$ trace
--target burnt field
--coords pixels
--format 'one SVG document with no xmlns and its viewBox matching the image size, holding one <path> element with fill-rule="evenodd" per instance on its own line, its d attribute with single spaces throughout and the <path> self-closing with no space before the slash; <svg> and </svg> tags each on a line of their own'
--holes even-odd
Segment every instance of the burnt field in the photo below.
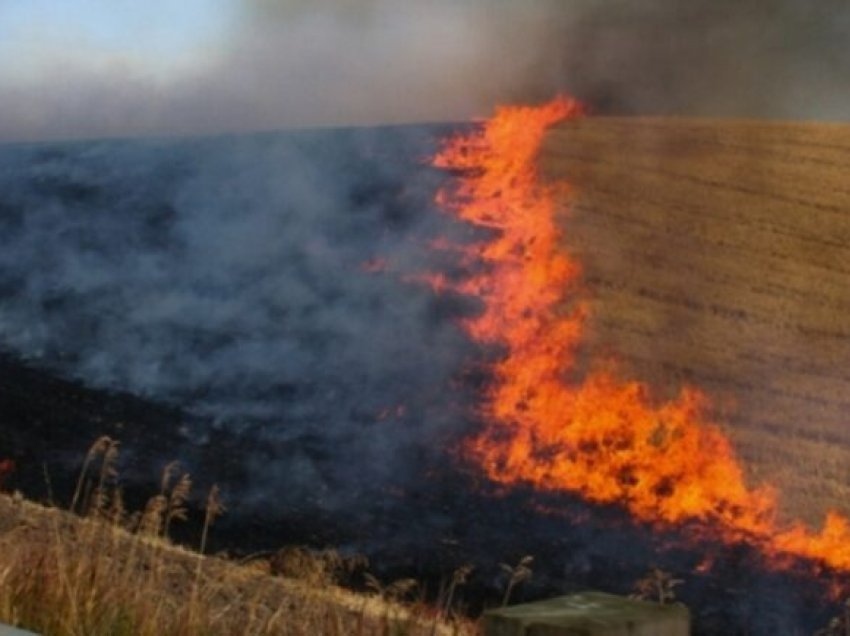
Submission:
<svg viewBox="0 0 850 636">
<path fill-rule="evenodd" d="M 617 357 L 627 373 L 671 394 L 684 383 L 703 388 L 713 399 L 716 419 L 730 437 L 752 482 L 770 482 L 780 490 L 784 513 L 818 523 L 827 508 L 850 512 L 850 252 L 850 126 L 712 120 L 588 118 L 564 125 L 549 133 L 541 161 L 547 176 L 568 181 L 573 189 L 565 234 L 567 246 L 583 267 L 583 283 L 591 300 L 591 316 L 585 336 L 585 349 Z"/>
<path fill-rule="evenodd" d="M 461 564 L 478 566 L 464 597 L 474 611 L 499 600 L 506 581 L 498 564 L 535 555 L 534 578 L 517 592 L 516 600 L 593 587 L 624 593 L 654 565 L 685 579 L 679 596 L 694 608 L 697 634 L 801 634 L 822 626 L 838 607 L 829 587 L 846 577 L 800 559 L 777 571 L 753 545 L 728 545 L 698 523 L 663 529 L 632 520 L 619 506 L 591 506 L 569 495 L 495 486 L 455 451 L 481 425 L 474 408 L 491 379 L 486 365 L 500 354 L 469 341 L 457 322 L 481 311 L 480 302 L 451 293 L 436 293 L 417 276 L 440 271 L 462 278 L 464 265 L 452 251 L 432 249 L 440 241 L 469 242 L 479 233 L 446 216 L 432 201 L 439 186 L 454 176 L 426 165 L 449 126 L 351 131 L 326 131 L 180 142 L 114 142 L 7 147 L 0 154 L 3 268 L 0 280 L 0 459 L 11 456 L 19 467 L 7 484 L 36 497 L 68 501 L 87 445 L 102 433 L 122 440 L 122 482 L 137 505 L 157 489 L 158 471 L 175 458 L 193 473 L 200 493 L 212 483 L 221 484 L 230 513 L 213 529 L 214 546 L 242 555 L 297 542 L 368 554 L 383 578 L 415 575 L 435 590 Z M 581 348 L 619 359 L 625 372 L 671 394 L 685 382 L 699 386 L 715 399 L 717 415 L 753 480 L 768 480 L 781 490 L 786 513 L 819 521 L 826 506 L 845 509 L 847 436 L 842 427 L 850 386 L 850 291 L 850 196 L 843 181 L 850 150 L 847 127 L 601 119 L 575 121 L 549 133 L 541 160 L 546 176 L 572 184 L 564 247 L 580 261 L 591 310 Z"/>
</svg>

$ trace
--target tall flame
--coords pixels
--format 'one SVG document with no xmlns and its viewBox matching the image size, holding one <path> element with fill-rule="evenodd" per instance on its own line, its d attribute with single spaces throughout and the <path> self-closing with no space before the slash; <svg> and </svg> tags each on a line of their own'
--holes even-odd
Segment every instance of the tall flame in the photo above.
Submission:
<svg viewBox="0 0 850 636">
<path fill-rule="evenodd" d="M 613 369 L 591 370 L 580 378 L 575 357 L 589 309 L 579 290 L 580 267 L 568 254 L 558 220 L 559 203 L 566 185 L 541 182 L 536 171 L 536 158 L 547 129 L 560 121 L 581 116 L 580 104 L 568 98 L 559 98 L 541 107 L 501 107 L 478 130 L 446 140 L 432 163 L 461 175 L 438 193 L 437 203 L 470 224 L 490 230 L 488 240 L 467 247 L 467 256 L 478 264 L 477 273 L 455 285 L 457 291 L 480 298 L 485 306 L 481 314 L 464 322 L 464 328 L 476 341 L 502 346 L 505 355 L 492 368 L 494 380 L 480 409 L 486 428 L 467 442 L 464 451 L 496 484 L 529 484 L 540 490 L 577 493 L 590 502 L 622 505 L 638 520 L 659 524 L 698 521 L 715 530 L 723 540 L 753 543 L 780 565 L 785 555 L 813 559 L 839 570 L 850 570 L 850 523 L 831 511 L 819 533 L 799 523 L 784 526 L 779 522 L 777 496 L 771 487 L 749 487 L 730 443 L 719 427 L 706 418 L 708 400 L 698 389 L 684 388 L 674 400 L 657 401 L 644 383 L 622 380 Z"/>
</svg>

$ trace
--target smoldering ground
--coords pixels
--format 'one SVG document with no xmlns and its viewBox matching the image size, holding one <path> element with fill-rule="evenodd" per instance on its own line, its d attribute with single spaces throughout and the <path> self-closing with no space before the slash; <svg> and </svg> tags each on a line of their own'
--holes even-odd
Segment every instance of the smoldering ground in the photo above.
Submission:
<svg viewBox="0 0 850 636">
<path fill-rule="evenodd" d="M 458 299 L 436 296 L 425 286 L 408 280 L 414 275 L 451 266 L 452 257 L 429 249 L 431 240 L 464 231 L 432 206 L 432 197 L 442 176 L 425 165 L 438 133 L 432 129 L 360 130 L 263 135 L 190 142 L 112 142 L 6 147 L 0 155 L 0 346 L 20 357 L 96 388 L 123 391 L 180 407 L 204 420 L 188 443 L 199 443 L 216 428 L 251 437 L 264 455 L 244 457 L 254 477 L 241 494 L 244 500 L 293 499 L 324 492 L 322 507 L 342 505 L 364 485 L 403 485 L 423 453 L 442 453 L 462 431 L 467 403 L 457 382 L 472 348 L 455 323 L 459 314 L 474 309 Z M 177 448 L 162 448 L 163 458 L 188 455 Z"/>
<path fill-rule="evenodd" d="M 534 578 L 511 597 L 520 600 L 596 587 L 626 593 L 652 562 L 687 579 L 678 593 L 694 610 L 697 634 L 792 634 L 812 631 L 836 611 L 825 591 L 830 578 L 813 579 L 809 563 L 787 573 L 770 572 L 757 549 L 720 544 L 698 526 L 667 532 L 633 522 L 621 508 L 592 506 L 568 496 L 519 489 L 502 493 L 453 460 L 452 449 L 473 424 L 469 416 L 481 393 L 467 366 L 481 355 L 462 334 L 455 319 L 479 308 L 461 299 L 442 297 L 408 279 L 413 275 L 462 267 L 451 254 L 429 249 L 433 238 L 467 241 L 467 230 L 433 208 L 432 194 L 445 177 L 421 163 L 444 130 L 422 128 L 291 133 L 191 141 L 144 141 L 8 146 L 0 151 L 0 334 L 3 349 L 37 369 L 26 373 L 0 355 L 0 412 L 3 428 L 21 426 L 23 410 L 37 431 L 0 432 L 0 439 L 57 438 L 42 420 L 76 429 L 61 432 L 66 445 L 78 444 L 77 464 L 86 442 L 78 432 L 112 425 L 112 415 L 127 416 L 123 452 L 159 467 L 176 457 L 202 482 L 219 481 L 231 511 L 213 529 L 214 546 L 251 552 L 297 541 L 367 553 L 383 580 L 414 575 L 432 592 L 460 565 L 473 562 L 477 570 L 459 595 L 475 608 L 501 598 L 507 581 L 498 561 L 514 563 L 525 554 L 535 554 Z M 4 391 L 25 384 L 35 403 L 52 402 L 54 390 L 73 414 L 41 413 L 24 397 L 7 400 Z M 177 411 L 146 405 L 148 401 L 175 404 L 194 414 L 183 434 Z M 51 383 L 45 369 L 102 390 Z M 710 572 L 694 572 L 708 555 L 719 564 Z M 123 390 L 148 398 L 141 401 L 108 391 Z M 40 457 L 26 468 L 38 475 Z"/>
<path fill-rule="evenodd" d="M 42 62 L 38 76 L 23 80 L 0 69 L 0 139 L 20 139 L 200 133 L 333 124 L 343 125 L 427 121 L 455 121 L 488 114 L 496 102 L 547 99 L 561 90 L 574 94 L 597 112 L 845 120 L 850 109 L 850 56 L 845 45 L 850 28 L 850 5 L 840 0 L 773 0 L 723 1 L 533 0 L 524 3 L 495 0 L 432 1 L 356 0 L 233 0 L 234 16 L 230 28 L 197 60 L 184 68 L 175 59 L 173 72 L 154 74 L 145 64 L 121 59 L 78 59 L 68 55 L 71 44 L 50 42 L 36 31 L 27 40 Z"/>
</svg>

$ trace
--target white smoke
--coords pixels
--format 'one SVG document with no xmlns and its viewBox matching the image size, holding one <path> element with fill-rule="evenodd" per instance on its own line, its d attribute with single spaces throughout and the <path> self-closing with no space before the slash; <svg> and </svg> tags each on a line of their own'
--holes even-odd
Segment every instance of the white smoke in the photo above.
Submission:
<svg viewBox="0 0 850 636">
<path fill-rule="evenodd" d="M 414 465 L 410 453 L 438 452 L 437 440 L 463 432 L 463 413 L 456 383 L 472 348 L 454 321 L 466 309 L 459 300 L 436 297 L 428 288 L 407 282 L 408 277 L 450 265 L 428 247 L 433 239 L 460 229 L 433 208 L 432 197 L 441 176 L 421 163 L 434 150 L 435 134 L 426 130 L 361 129 L 176 142 L 108 142 L 4 147 L 0 152 L 0 350 L 100 389 L 125 391 L 186 409 L 210 425 L 245 434 L 270 453 L 268 474 L 300 483 L 305 471 L 331 480 L 343 473 L 347 481 L 400 479 Z M 384 263 L 385 271 L 371 271 L 373 263 Z"/>
</svg>

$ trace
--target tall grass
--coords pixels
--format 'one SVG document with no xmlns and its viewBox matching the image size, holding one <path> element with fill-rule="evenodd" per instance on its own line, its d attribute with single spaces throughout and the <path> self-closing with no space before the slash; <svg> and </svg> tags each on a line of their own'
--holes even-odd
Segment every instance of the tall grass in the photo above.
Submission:
<svg viewBox="0 0 850 636">
<path fill-rule="evenodd" d="M 160 490 L 141 512 L 128 513 L 115 480 L 119 444 L 108 438 L 100 438 L 89 450 L 73 495 L 69 512 L 39 506 L 16 496 L 0 495 L 0 620 L 49 636 L 116 636 L 361 635 L 472 634 L 472 626 L 457 621 L 450 623 L 401 603 L 375 583 L 375 595 L 356 595 L 333 584 L 329 556 L 312 559 L 308 551 L 299 552 L 302 562 L 280 576 L 271 576 L 268 560 L 244 564 L 203 555 L 212 524 L 224 510 L 217 488 L 212 490 L 206 500 L 204 525 L 197 552 L 173 545 L 167 538 L 171 524 L 186 518 L 191 481 L 174 463 L 164 469 Z"/>
</svg>

